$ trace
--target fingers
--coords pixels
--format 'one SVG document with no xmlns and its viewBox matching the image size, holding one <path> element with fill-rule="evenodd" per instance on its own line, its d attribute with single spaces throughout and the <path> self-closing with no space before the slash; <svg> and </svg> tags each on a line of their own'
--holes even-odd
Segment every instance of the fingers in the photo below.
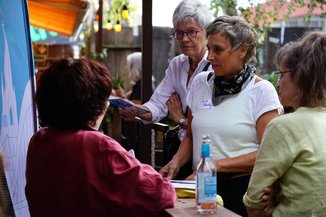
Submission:
<svg viewBox="0 0 326 217">
<path fill-rule="evenodd" d="M 167 178 L 169 179 L 173 179 L 175 177 L 178 172 L 178 170 L 175 165 L 174 165 L 172 161 L 169 162 L 169 163 L 159 170 L 159 172 L 162 176 Z"/>
<path fill-rule="evenodd" d="M 193 172 L 192 174 L 185 178 L 187 179 L 184 180 L 195 180 L 196 172 Z"/>
<path fill-rule="evenodd" d="M 168 172 L 167 178 L 169 179 L 173 179 L 175 177 L 176 171 L 170 167 L 169 171 Z"/>
<path fill-rule="evenodd" d="M 164 177 L 166 177 L 168 172 L 167 171 L 166 166 L 164 167 L 159 170 L 159 174 L 160 174 Z"/>
<path fill-rule="evenodd" d="M 273 190 L 271 187 L 265 187 L 263 190 L 264 194 L 271 194 Z"/>
</svg>

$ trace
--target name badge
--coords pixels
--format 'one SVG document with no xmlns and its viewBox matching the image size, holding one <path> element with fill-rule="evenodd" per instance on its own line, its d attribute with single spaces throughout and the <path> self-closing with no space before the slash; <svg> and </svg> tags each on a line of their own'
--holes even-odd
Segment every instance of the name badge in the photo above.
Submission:
<svg viewBox="0 0 326 217">
<path fill-rule="evenodd" d="M 206 99 L 202 101 L 201 101 L 198 107 L 198 110 L 210 109 L 214 107 L 212 101 L 212 99 Z"/>
</svg>

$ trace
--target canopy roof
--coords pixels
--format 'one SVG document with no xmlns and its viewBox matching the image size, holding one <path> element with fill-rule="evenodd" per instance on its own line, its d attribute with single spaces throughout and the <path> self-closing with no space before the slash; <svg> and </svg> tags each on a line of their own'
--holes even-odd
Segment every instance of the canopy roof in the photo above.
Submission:
<svg viewBox="0 0 326 217">
<path fill-rule="evenodd" d="M 49 31 L 53 31 L 67 36 L 71 36 L 75 33 L 82 21 L 89 7 L 87 0 L 28 0 L 28 6 L 29 12 L 30 24 L 36 27 L 43 28 Z"/>
</svg>

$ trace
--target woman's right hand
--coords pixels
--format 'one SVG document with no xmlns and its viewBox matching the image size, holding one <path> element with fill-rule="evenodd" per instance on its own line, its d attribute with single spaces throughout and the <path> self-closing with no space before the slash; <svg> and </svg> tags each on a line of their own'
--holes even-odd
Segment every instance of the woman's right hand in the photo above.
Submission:
<svg viewBox="0 0 326 217">
<path fill-rule="evenodd" d="M 134 118 L 140 115 L 140 112 L 135 109 L 129 109 L 131 108 L 126 109 L 120 108 L 119 111 L 120 114 L 124 120 L 130 121 L 136 119 Z"/>
<path fill-rule="evenodd" d="M 172 179 L 176 176 L 180 169 L 180 167 L 177 162 L 176 160 L 172 159 L 171 161 L 162 168 L 161 168 L 159 172 L 162 176 L 167 178 L 171 180 Z"/>
</svg>

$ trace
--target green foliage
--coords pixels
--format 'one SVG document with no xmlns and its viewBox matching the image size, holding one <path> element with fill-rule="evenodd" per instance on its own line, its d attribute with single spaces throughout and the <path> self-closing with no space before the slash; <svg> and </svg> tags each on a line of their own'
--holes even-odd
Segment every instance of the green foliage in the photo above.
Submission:
<svg viewBox="0 0 326 217">
<path fill-rule="evenodd" d="M 273 73 L 266 74 L 262 74 L 261 76 L 262 78 L 267 80 L 271 82 L 274 86 L 276 86 L 277 80 L 277 76 L 275 75 L 275 71 L 271 72 Z"/>
<path fill-rule="evenodd" d="M 221 8 L 224 14 L 231 15 L 237 15 L 238 13 L 236 8 L 237 4 L 237 0 L 211 0 L 210 7 L 210 8 L 213 12 L 214 17 L 217 17 L 218 15 L 219 9 Z"/>
<path fill-rule="evenodd" d="M 124 89 L 125 87 L 125 82 L 123 78 L 119 75 L 115 76 L 112 80 L 113 86 L 114 89 L 118 89 L 120 88 Z"/>
<path fill-rule="evenodd" d="M 90 56 L 91 59 L 96 60 L 100 62 L 101 62 L 106 58 L 108 54 L 107 53 L 107 49 L 103 49 L 102 52 L 91 53 Z"/>
<path fill-rule="evenodd" d="M 129 26 L 129 19 L 122 19 L 121 13 L 122 9 L 123 6 L 126 5 L 130 14 L 136 11 L 136 5 L 130 4 L 130 0 L 111 0 L 110 3 L 109 11 L 108 11 L 106 19 L 109 19 L 114 23 L 119 20 L 121 24 L 128 26 Z"/>
<path fill-rule="evenodd" d="M 256 0 L 248 0 L 250 5 L 248 8 L 239 7 L 238 9 L 240 12 L 241 16 L 249 22 L 253 24 L 257 32 L 261 37 L 260 45 L 265 43 L 264 42 L 266 31 L 269 31 L 271 24 L 276 22 L 278 19 L 278 14 L 280 10 L 285 4 L 289 4 L 287 8 L 285 16 L 283 20 L 287 20 L 289 17 L 296 9 L 304 7 L 307 1 L 299 0 L 282 0 L 278 1 L 274 0 L 268 0 L 263 4 L 255 4 Z M 219 11 L 220 7 L 225 14 L 230 15 L 237 15 L 237 0 L 211 0 L 210 6 L 213 13 L 216 18 Z M 308 6 L 308 11 L 304 18 L 307 26 L 309 26 L 312 13 L 317 7 L 321 8 L 326 7 L 326 0 L 310 0 Z M 263 5 L 268 7 L 264 8 Z"/>
</svg>

